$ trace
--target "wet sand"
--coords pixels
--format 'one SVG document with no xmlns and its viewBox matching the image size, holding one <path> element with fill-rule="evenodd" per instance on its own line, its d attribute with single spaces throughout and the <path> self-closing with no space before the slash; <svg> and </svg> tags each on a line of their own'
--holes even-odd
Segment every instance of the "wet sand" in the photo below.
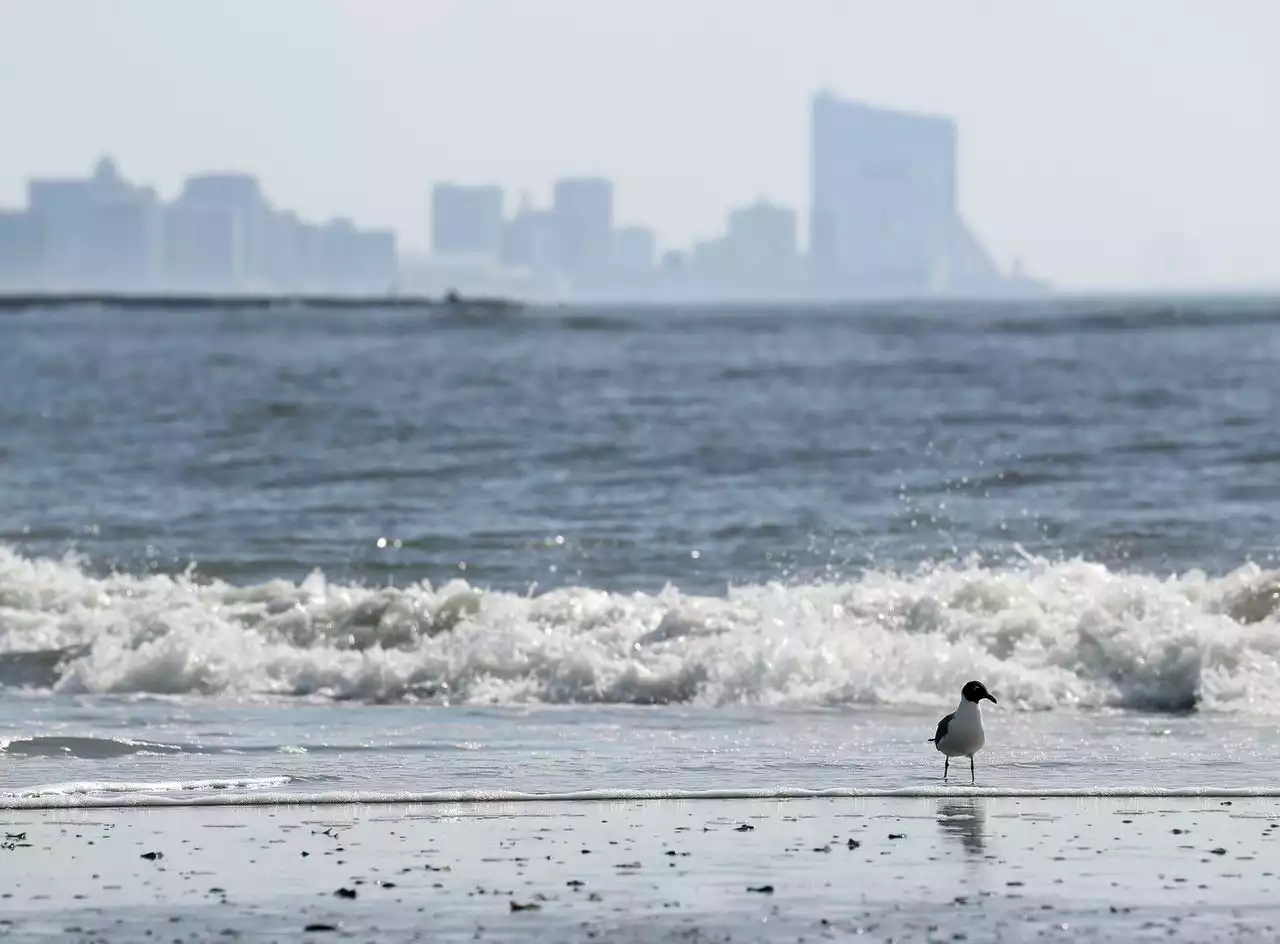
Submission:
<svg viewBox="0 0 1280 944">
<path fill-rule="evenodd" d="M 0 811 L 0 936 L 8 940 L 181 941 L 210 938 L 525 941 L 1112 940 L 1211 941 L 1274 940 L 1280 930 L 1280 810 L 1268 799 L 1061 799 L 960 796 L 935 798 L 517 803 L 98 810 Z"/>
</svg>

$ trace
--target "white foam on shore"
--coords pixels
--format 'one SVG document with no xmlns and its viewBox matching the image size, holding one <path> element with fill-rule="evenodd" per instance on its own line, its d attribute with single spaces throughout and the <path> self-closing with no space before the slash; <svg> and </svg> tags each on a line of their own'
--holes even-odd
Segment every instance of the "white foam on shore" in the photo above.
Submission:
<svg viewBox="0 0 1280 944">
<path fill-rule="evenodd" d="M 255 778 L 220 778 L 179 781 L 146 781 L 142 782 L 92 781 L 75 782 L 33 787 L 16 793 L 0 793 L 0 809 L 11 800 L 37 800 L 47 798 L 56 803 L 68 798 L 102 798 L 116 796 L 124 800 L 126 805 L 146 805 L 145 800 L 169 793 L 191 793 L 203 791 L 242 790 L 262 790 L 284 787 L 296 780 L 288 775 Z M 241 798 L 245 794 L 235 794 Z"/>
<path fill-rule="evenodd" d="M 1008 709 L 1103 707 L 1156 711 L 1210 710 L 1269 714 L 1280 713 L 1280 572 L 1248 564 L 1221 578 L 1194 571 L 1170 577 L 1114 571 L 1090 562 L 1028 558 L 1019 566 L 990 567 L 975 558 L 903 573 L 873 570 L 854 579 L 797 586 L 774 583 L 730 588 L 724 596 L 695 596 L 670 587 L 658 594 L 622 594 L 584 587 L 561 587 L 536 596 L 484 591 L 461 581 L 388 588 L 335 584 L 318 572 L 299 583 L 275 581 L 244 587 L 182 575 L 94 575 L 78 559 L 28 559 L 0 546 L 0 683 L 63 693 L 134 693 L 242 698 L 292 696 L 346 700 L 492 705 L 593 703 L 719 706 L 949 705 L 966 679 L 982 678 Z"/>
<path fill-rule="evenodd" d="M 132 784 L 70 784 L 60 788 L 39 788 L 14 794 L 0 794 L 0 810 L 48 810 L 82 808 L 144 808 L 228 806 L 252 807 L 269 806 L 406 805 L 624 802 L 629 801 L 704 801 L 841 799 L 917 799 L 967 797 L 1051 799 L 1199 799 L 1280 798 L 1280 787 L 1210 787 L 1188 788 L 1128 787 L 1022 788 L 946 785 L 864 789 L 854 788 L 813 789 L 783 788 L 689 790 L 604 789 L 549 793 L 492 790 L 453 790 L 428 792 L 343 790 L 320 792 L 257 791 L 246 793 L 189 794 L 190 786 L 181 786 L 181 793 L 148 792 L 131 792 Z"/>
</svg>

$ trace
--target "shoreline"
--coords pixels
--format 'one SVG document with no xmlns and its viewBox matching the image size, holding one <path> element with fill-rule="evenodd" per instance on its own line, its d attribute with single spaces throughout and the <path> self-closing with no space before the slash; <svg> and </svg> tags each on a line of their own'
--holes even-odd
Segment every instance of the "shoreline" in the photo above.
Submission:
<svg viewBox="0 0 1280 944">
<path fill-rule="evenodd" d="M 1076 800 L 1140 801 L 1163 800 L 1264 800 L 1280 798 L 1280 787 L 1059 787 L 1021 788 L 951 785 L 887 788 L 729 788 L 698 790 L 608 789 L 541 793 L 503 790 L 375 791 L 354 789 L 321 792 L 283 791 L 277 781 L 257 790 L 244 783 L 202 782 L 157 784 L 102 783 L 37 786 L 13 793 L 0 793 L 0 813 L 25 811 L 235 808 L 348 807 L 359 808 L 467 805 L 480 808 L 506 804 L 523 806 L 610 803 L 653 803 L 778 802 L 818 800 L 1002 800 L 1025 801 Z"/>
<path fill-rule="evenodd" d="M 1280 814 L 1263 801 L 1116 801 L 1090 803 L 972 797 L 838 801 L 610 802 L 481 806 L 211 809 L 123 811 L 107 816 L 56 810 L 0 815 L 5 842 L 0 858 L 5 939 L 35 941 L 75 934 L 99 940 L 316 934 L 384 940 L 624 941 L 796 941 L 862 935 L 875 940 L 1039 939 L 1273 940 L 1280 921 L 1273 847 L 1280 839 Z"/>
</svg>

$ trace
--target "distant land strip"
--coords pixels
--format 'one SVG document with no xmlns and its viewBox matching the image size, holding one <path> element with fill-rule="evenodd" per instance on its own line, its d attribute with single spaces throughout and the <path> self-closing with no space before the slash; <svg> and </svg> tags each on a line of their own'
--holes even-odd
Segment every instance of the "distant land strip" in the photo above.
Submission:
<svg viewBox="0 0 1280 944">
<path fill-rule="evenodd" d="M 269 294 L 61 292 L 11 293 L 0 292 L 0 311 L 74 307 L 103 307 L 129 310 L 290 309 L 316 309 L 345 310 L 365 308 L 428 309 L 479 315 L 511 313 L 524 308 L 524 304 L 515 300 L 497 297 L 477 297 L 409 295 Z"/>
</svg>

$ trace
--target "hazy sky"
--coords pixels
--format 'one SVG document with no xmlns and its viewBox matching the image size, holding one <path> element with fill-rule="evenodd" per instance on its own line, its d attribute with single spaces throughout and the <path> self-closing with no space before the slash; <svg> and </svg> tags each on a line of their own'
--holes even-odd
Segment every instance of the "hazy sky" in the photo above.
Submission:
<svg viewBox="0 0 1280 944">
<path fill-rule="evenodd" d="M 432 180 L 494 181 L 543 201 L 558 174 L 603 174 L 615 178 L 620 219 L 655 225 L 664 247 L 719 233 L 728 208 L 764 195 L 806 209 L 808 183 L 808 100 L 819 87 L 866 102 L 953 115 L 960 127 L 961 205 L 972 226 L 1003 264 L 1020 255 L 1032 272 L 1077 287 L 1280 285 L 1280 2 L 1263 0 L 582 0 L 0 0 L 0 204 L 20 204 L 30 174 L 84 174 L 102 152 L 114 154 L 126 175 L 174 195 L 187 172 L 235 168 L 258 173 L 274 202 L 313 218 L 345 213 L 363 224 L 395 226 L 408 248 L 425 245 L 427 193 Z"/>
</svg>

